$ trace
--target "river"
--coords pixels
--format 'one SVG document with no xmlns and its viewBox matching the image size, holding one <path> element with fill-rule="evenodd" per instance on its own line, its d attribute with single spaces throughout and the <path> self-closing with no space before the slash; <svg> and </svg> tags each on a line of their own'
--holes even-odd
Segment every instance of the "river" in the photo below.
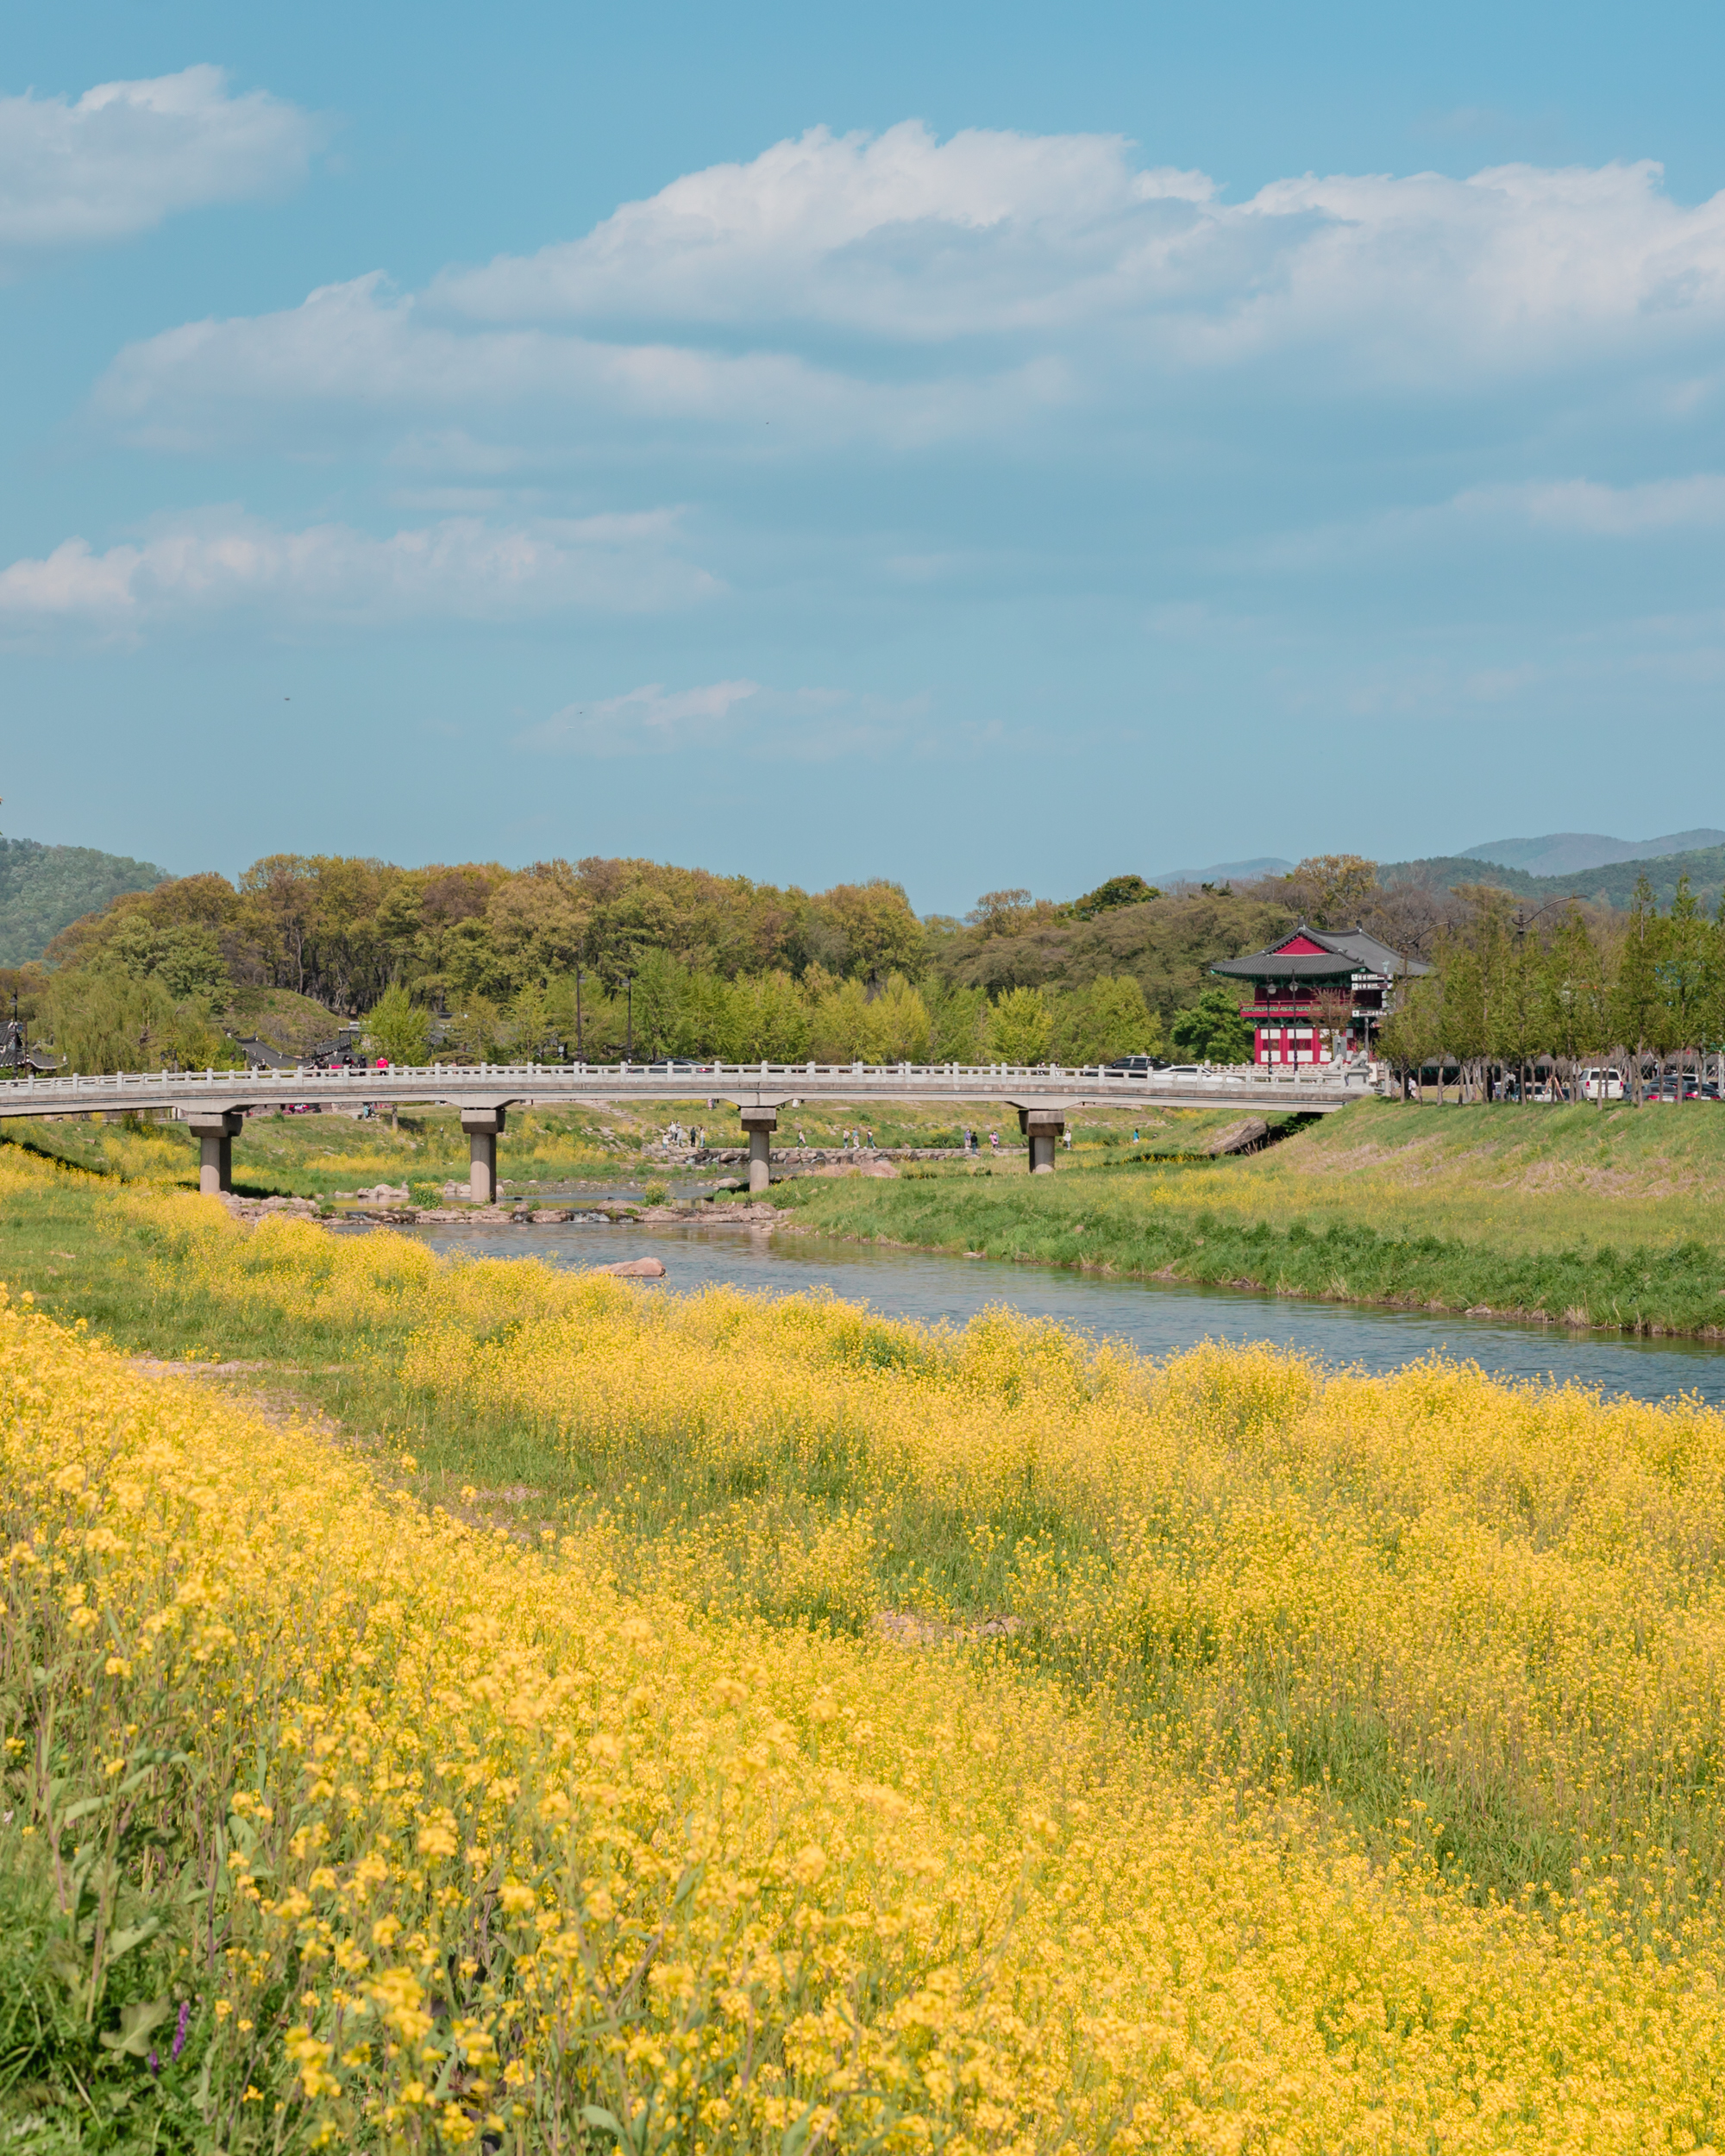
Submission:
<svg viewBox="0 0 1725 2156">
<path fill-rule="evenodd" d="M 827 1289 L 889 1316 L 961 1324 L 985 1308 L 1001 1304 L 1162 1357 L 1208 1339 L 1270 1344 L 1312 1354 L 1325 1363 L 1385 1372 L 1435 1351 L 1509 1377 L 1571 1380 L 1604 1393 L 1656 1400 L 1684 1393 L 1725 1406 L 1725 1348 L 1677 1340 L 1640 1340 L 1617 1335 L 1278 1297 L 1245 1291 L 1127 1280 L 846 1242 L 763 1227 L 617 1225 L 581 1218 L 563 1225 L 438 1225 L 405 1231 L 441 1251 L 474 1256 L 532 1257 L 575 1268 L 653 1254 L 667 1265 L 666 1279 L 646 1291 L 694 1289 L 717 1282 L 771 1293 Z M 594 1202 L 597 1192 L 535 1193 L 541 1202 Z"/>
</svg>

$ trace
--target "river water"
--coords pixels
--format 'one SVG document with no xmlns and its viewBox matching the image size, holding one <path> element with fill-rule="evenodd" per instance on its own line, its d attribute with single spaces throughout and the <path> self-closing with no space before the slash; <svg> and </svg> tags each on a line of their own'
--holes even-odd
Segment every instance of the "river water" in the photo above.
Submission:
<svg viewBox="0 0 1725 2156">
<path fill-rule="evenodd" d="M 614 1225 L 580 1219 L 559 1225 L 440 1225 L 407 1231 L 441 1251 L 486 1257 L 532 1257 L 576 1268 L 653 1254 L 665 1263 L 667 1277 L 647 1292 L 689 1290 L 718 1282 L 769 1293 L 827 1289 L 889 1316 L 961 1324 L 987 1307 L 1004 1304 L 1160 1357 L 1205 1341 L 1264 1342 L 1314 1355 L 1326 1363 L 1387 1371 L 1436 1351 L 1509 1377 L 1570 1379 L 1607 1394 L 1655 1400 L 1685 1393 L 1725 1406 L 1725 1349 L 1696 1343 L 1633 1340 L 1623 1336 L 1288 1299 L 1243 1291 L 1102 1278 L 1044 1268 L 872 1246 L 761 1227 Z M 593 1201 L 595 1192 L 562 1193 L 557 1202 Z"/>
</svg>

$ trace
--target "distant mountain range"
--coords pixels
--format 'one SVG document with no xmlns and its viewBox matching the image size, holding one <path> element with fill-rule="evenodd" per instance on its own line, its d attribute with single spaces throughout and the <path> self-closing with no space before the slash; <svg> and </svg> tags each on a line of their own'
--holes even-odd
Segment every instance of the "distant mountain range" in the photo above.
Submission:
<svg viewBox="0 0 1725 2156">
<path fill-rule="evenodd" d="M 1658 906 L 1669 907 L 1681 878 L 1687 876 L 1692 894 L 1704 911 L 1712 913 L 1725 893 L 1725 844 L 1666 856 L 1636 857 L 1566 875 L 1534 876 L 1519 868 L 1500 867 L 1470 856 L 1436 857 L 1379 865 L 1380 882 L 1414 884 L 1440 890 L 1469 884 L 1490 884 L 1540 906 L 1550 900 L 1572 896 L 1620 908 L 1630 906 L 1637 882 L 1645 874 Z"/>
<path fill-rule="evenodd" d="M 1538 905 L 1570 894 L 1619 907 L 1629 906 L 1637 881 L 1645 873 L 1659 905 L 1668 906 L 1684 874 L 1698 901 L 1710 912 L 1725 895 L 1725 830 L 1703 827 L 1634 843 L 1601 834 L 1556 833 L 1489 842 L 1457 855 L 1381 863 L 1377 874 L 1383 883 L 1412 883 L 1442 890 L 1461 885 L 1490 883 Z M 1148 880 L 1159 888 L 1251 881 L 1285 874 L 1295 864 L 1278 857 L 1262 857 L 1203 868 L 1160 872 Z"/>
<path fill-rule="evenodd" d="M 1489 842 L 1464 850 L 1458 857 L 1521 870 L 1534 877 L 1568 877 L 1603 866 L 1712 849 L 1725 844 L 1725 830 L 1703 828 L 1634 843 L 1603 835 L 1567 832 Z"/>
<path fill-rule="evenodd" d="M 55 935 L 81 916 L 100 907 L 121 893 L 148 889 L 166 880 L 168 872 L 151 863 L 85 848 L 0 837 L 0 966 L 15 967 L 40 957 Z"/>
<path fill-rule="evenodd" d="M 1287 873 L 1296 864 L 1282 857 L 1262 857 L 1220 864 L 1198 868 L 1186 868 L 1158 872 L 1146 880 L 1160 891 L 1182 884 L 1199 885 L 1227 882 L 1236 879 L 1245 881 Z"/>
</svg>

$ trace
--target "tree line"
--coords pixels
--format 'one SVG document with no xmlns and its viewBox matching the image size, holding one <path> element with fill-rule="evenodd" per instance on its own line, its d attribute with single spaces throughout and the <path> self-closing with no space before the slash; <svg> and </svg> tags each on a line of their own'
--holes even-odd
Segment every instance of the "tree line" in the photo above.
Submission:
<svg viewBox="0 0 1725 2156">
<path fill-rule="evenodd" d="M 1378 1052 L 1406 1078 L 1435 1065 L 1440 1077 L 1455 1069 L 1463 1098 L 1489 1098 L 1502 1080 L 1514 1075 L 1521 1099 L 1527 1100 L 1536 1075 L 1552 1073 L 1572 1090 L 1581 1071 L 1617 1066 L 1632 1098 L 1644 1099 L 1649 1064 L 1701 1070 L 1706 1058 L 1725 1050 L 1725 903 L 1709 918 L 1684 878 L 1663 913 L 1644 874 L 1625 913 L 1611 916 L 1568 902 L 1530 918 L 1506 893 L 1482 887 L 1470 893 L 1470 918 L 1441 932 L 1432 952 L 1432 972 L 1408 983 L 1377 1038 Z"/>
<path fill-rule="evenodd" d="M 6 977 L 41 1041 L 76 1069 L 235 1067 L 247 1021 L 268 1037 L 283 1000 L 303 1000 L 314 1032 L 352 1018 L 390 1060 L 662 1060 L 1086 1062 L 1156 1050 L 1162 1035 L 1138 981 L 1124 973 L 995 993 L 955 979 L 937 963 L 943 931 L 917 918 L 900 886 L 881 880 L 812 893 L 642 861 L 551 862 L 516 872 L 484 863 L 406 869 L 361 859 L 273 856 L 234 881 L 204 874 L 125 895 L 69 927 L 50 948 L 51 969 L 26 968 Z M 1092 899 L 1100 908 L 1142 901 L 1138 879 L 1116 879 Z"/>
<path fill-rule="evenodd" d="M 408 868 L 355 857 L 271 855 L 235 879 L 198 874 L 123 893 L 60 933 L 44 968 L 0 970 L 0 992 L 16 991 L 33 1035 L 78 1069 L 232 1064 L 248 1031 L 298 1053 L 346 1020 L 371 1019 L 398 1061 L 417 1060 L 419 1042 L 448 1057 L 741 1060 L 1098 1062 L 1133 1052 L 1228 1063 L 1251 1056 L 1251 1029 L 1209 969 L 1217 959 L 1264 947 L 1301 920 L 1318 928 L 1366 924 L 1396 949 L 1428 957 L 1459 981 L 1497 893 L 1381 884 L 1372 862 L 1355 855 L 1313 856 L 1285 877 L 1159 892 L 1134 875 L 1113 876 L 1078 899 L 1057 903 L 1016 888 L 987 892 L 964 918 L 916 915 L 900 886 L 881 879 L 812 892 L 640 860 L 554 860 L 518 870 L 476 862 Z M 1581 906 L 1576 918 L 1613 954 L 1620 936 L 1599 909 Z M 1445 1025 L 1456 1042 L 1464 993 L 1455 988 Z M 1535 937 L 1541 952 L 1554 941 L 1548 918 Z"/>
<path fill-rule="evenodd" d="M 365 1018 L 367 1042 L 395 1063 L 421 1063 L 437 1056 L 471 1061 L 615 1062 L 628 1055 L 638 1061 L 817 1062 L 1097 1062 L 1121 1053 L 1153 1052 L 1161 1037 L 1137 984 L 1129 979 L 1107 980 L 1057 997 L 1025 988 L 991 1000 L 985 992 L 892 974 L 883 981 L 840 979 L 813 965 L 799 979 L 781 969 L 727 981 L 650 950 L 620 988 L 612 991 L 564 974 L 526 983 L 506 1005 L 469 995 L 446 1023 L 395 985 Z"/>
</svg>

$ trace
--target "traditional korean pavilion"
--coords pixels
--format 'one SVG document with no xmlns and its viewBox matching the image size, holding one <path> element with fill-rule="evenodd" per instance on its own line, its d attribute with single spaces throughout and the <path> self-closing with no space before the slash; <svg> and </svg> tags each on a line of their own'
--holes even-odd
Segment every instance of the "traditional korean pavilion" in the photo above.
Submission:
<svg viewBox="0 0 1725 2156">
<path fill-rule="evenodd" d="M 1309 1062 L 1320 1060 L 1321 1031 L 1333 1020 L 1318 1021 L 1318 999 L 1349 998 L 1346 1040 L 1348 1050 L 1369 1050 L 1372 1033 L 1391 1006 L 1396 981 L 1430 971 L 1422 962 L 1403 956 L 1361 928 L 1344 932 L 1315 930 L 1302 924 L 1270 950 L 1213 963 L 1211 973 L 1251 982 L 1251 1000 L 1242 1002 L 1242 1015 L 1256 1025 L 1254 1061 L 1259 1064 Z"/>
</svg>

